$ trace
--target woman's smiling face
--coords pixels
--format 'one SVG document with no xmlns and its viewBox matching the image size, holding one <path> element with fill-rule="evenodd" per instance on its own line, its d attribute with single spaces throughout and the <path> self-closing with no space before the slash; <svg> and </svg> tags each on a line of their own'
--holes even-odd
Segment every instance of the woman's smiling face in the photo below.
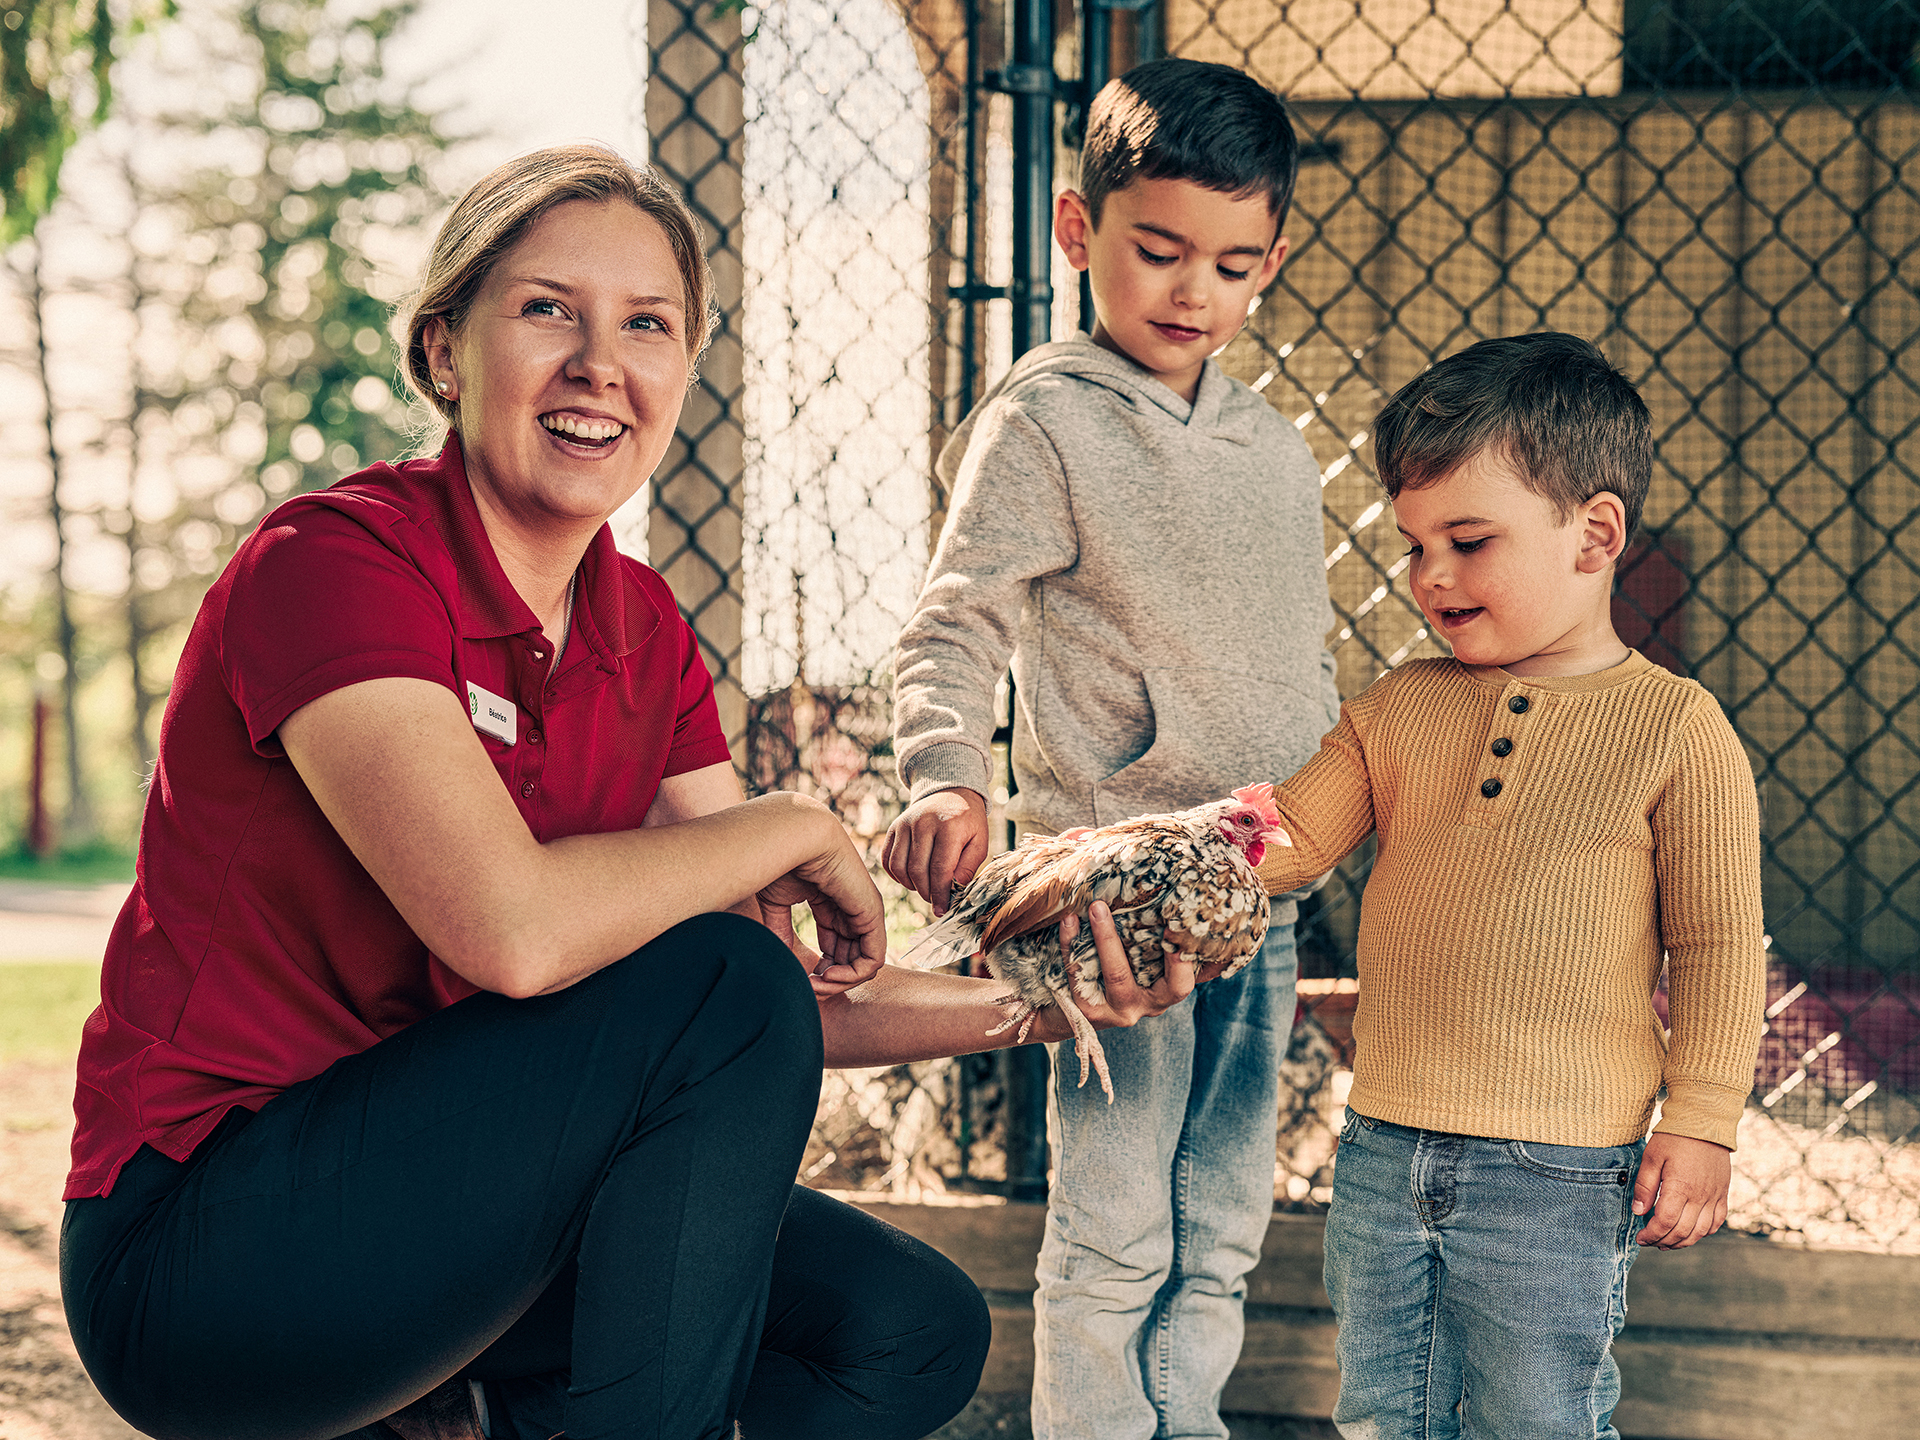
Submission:
<svg viewBox="0 0 1920 1440">
<path fill-rule="evenodd" d="M 457 332 L 436 321 L 426 340 L 435 378 L 458 404 L 456 423 L 469 477 L 483 509 L 536 527 L 555 521 L 600 524 L 649 478 L 671 440 L 688 386 L 686 289 L 666 233 L 656 221 L 625 202 L 568 201 L 545 213 L 491 269 Z"/>
</svg>

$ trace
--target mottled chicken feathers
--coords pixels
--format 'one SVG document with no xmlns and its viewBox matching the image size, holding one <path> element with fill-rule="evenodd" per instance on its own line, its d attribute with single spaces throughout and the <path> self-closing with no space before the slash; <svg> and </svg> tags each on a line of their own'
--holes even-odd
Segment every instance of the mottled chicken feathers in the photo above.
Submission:
<svg viewBox="0 0 1920 1440">
<path fill-rule="evenodd" d="M 1107 903 L 1137 982 L 1146 987 L 1158 982 L 1171 955 L 1224 965 L 1223 977 L 1244 967 L 1261 946 L 1269 920 L 1269 900 L 1254 872 L 1268 843 L 1290 844 L 1272 802 L 1272 786 L 1260 783 L 1234 792 L 1231 798 L 1180 812 L 1139 817 L 1103 828 L 1025 839 L 1017 848 L 992 858 L 953 896 L 949 913 L 923 932 L 902 960 L 928 969 L 979 954 L 1021 1007 L 991 1035 L 1019 1025 L 1017 1041 L 1024 1041 L 1036 1013 L 1057 1003 L 1072 1027 L 1084 1085 L 1091 1064 L 1111 1102 L 1111 1077 L 1097 1034 L 1073 999 L 1104 1000 L 1098 960 L 1084 917 L 1095 900 Z M 1061 954 L 1060 921 L 1071 913 L 1083 922 L 1068 955 Z"/>
</svg>

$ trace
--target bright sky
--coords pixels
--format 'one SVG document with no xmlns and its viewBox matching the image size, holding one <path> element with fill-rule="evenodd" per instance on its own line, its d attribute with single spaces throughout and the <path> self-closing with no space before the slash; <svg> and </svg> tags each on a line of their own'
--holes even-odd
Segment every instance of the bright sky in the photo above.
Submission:
<svg viewBox="0 0 1920 1440">
<path fill-rule="evenodd" d="M 638 0 L 546 0 L 531 6 L 524 0 L 427 0 L 417 18 L 388 48 L 389 64 L 396 75 L 418 75 L 428 83 L 422 97 L 428 109 L 446 108 L 454 129 L 492 132 L 465 152 L 462 180 L 471 180 L 507 157 L 541 146 L 585 139 L 602 141 L 637 159 L 645 146 L 639 109 L 644 68 L 644 5 Z"/>
</svg>

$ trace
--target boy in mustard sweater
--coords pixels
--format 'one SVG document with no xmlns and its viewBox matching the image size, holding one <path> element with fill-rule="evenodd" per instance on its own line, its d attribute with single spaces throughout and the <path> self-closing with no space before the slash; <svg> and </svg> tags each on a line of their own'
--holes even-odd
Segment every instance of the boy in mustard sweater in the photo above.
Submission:
<svg viewBox="0 0 1920 1440">
<path fill-rule="evenodd" d="M 1764 992 L 1758 807 L 1748 760 L 1714 697 L 1624 646 L 1609 616 L 1614 567 L 1637 522 L 1652 472 L 1650 417 L 1632 386 L 1590 343 L 1564 334 L 1483 341 L 1433 367 L 1392 397 L 1375 427 L 1377 466 L 1410 549 L 1409 581 L 1428 624 L 1451 643 L 1454 658 L 1404 663 L 1350 702 L 1316 756 L 1275 795 L 1294 848 L 1269 849 L 1261 877 L 1282 893 L 1329 869 L 1373 832 L 1379 845 L 1360 916 L 1355 1073 L 1339 1146 L 1326 1240 L 1326 1283 L 1340 1322 L 1338 1426 L 1345 1437 L 1612 1440 L 1620 1374 L 1610 1355 L 1636 1245 L 1689 1246 L 1724 1223 L 1736 1126 L 1753 1079 Z M 1650 1004 L 1665 958 L 1670 980 L 1671 1036 Z M 1646 1132 L 1662 1087 L 1661 1123 Z"/>
</svg>

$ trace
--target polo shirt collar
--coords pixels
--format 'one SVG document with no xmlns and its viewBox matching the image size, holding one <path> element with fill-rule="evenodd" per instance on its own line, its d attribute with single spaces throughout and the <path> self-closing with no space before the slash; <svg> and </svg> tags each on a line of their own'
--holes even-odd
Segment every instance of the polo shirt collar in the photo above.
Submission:
<svg viewBox="0 0 1920 1440">
<path fill-rule="evenodd" d="M 580 566 L 580 587 L 576 602 L 576 625 L 592 650 L 618 660 L 640 648 L 660 627 L 664 616 L 640 586 L 627 583 L 624 560 L 618 550 L 609 525 L 603 524 L 591 539 Z"/>
<path fill-rule="evenodd" d="M 465 469 L 462 449 L 457 435 L 450 431 L 441 452 L 426 469 L 429 492 L 437 497 L 438 518 L 458 575 L 464 638 L 481 639 L 523 634 L 540 629 L 540 620 L 520 596 L 504 572 L 478 512 Z M 658 608 L 638 586 L 626 584 L 623 564 L 608 525 L 603 524 L 591 539 L 579 569 L 580 583 L 575 602 L 575 625 L 591 650 L 606 659 L 619 659 L 639 648 L 659 627 L 663 618 Z"/>
</svg>

